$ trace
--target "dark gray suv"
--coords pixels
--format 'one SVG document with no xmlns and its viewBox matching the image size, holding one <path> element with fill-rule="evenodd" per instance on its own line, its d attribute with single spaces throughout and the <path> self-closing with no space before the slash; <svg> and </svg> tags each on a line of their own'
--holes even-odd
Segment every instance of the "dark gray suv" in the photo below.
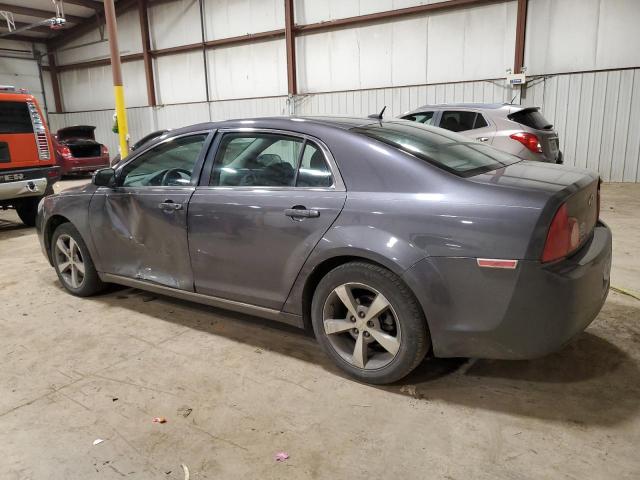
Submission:
<svg viewBox="0 0 640 480">
<path fill-rule="evenodd" d="M 612 233 L 599 219 L 599 176 L 582 169 L 525 161 L 452 132 L 403 120 L 292 117 L 251 119 L 202 124 L 170 132 L 138 149 L 115 168 L 97 171 L 91 184 L 48 197 L 40 203 L 37 226 L 43 250 L 67 291 L 80 297 L 96 294 L 109 282 L 251 314 L 301 327 L 311 325 L 321 346 L 341 369 L 368 383 L 388 383 L 400 379 L 416 367 L 430 351 L 438 357 L 530 358 L 553 351 L 588 326 L 600 309 L 608 292 Z"/>
<path fill-rule="evenodd" d="M 559 138 L 551 123 L 544 118 L 538 107 L 525 107 L 509 104 L 490 104 L 471 103 L 467 104 L 448 104 L 426 105 L 415 110 L 404 114 L 401 118 L 439 127 L 461 134 L 526 160 L 531 160 L 562 164 L 562 154 L 559 149 Z"/>
</svg>

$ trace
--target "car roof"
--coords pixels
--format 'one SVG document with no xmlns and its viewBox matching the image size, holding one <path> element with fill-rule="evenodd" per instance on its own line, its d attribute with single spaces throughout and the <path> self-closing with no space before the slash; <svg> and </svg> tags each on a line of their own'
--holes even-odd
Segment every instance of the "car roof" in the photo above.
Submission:
<svg viewBox="0 0 640 480">
<path fill-rule="evenodd" d="M 31 94 L 25 93 L 18 93 L 12 92 L 0 91 L 0 101 L 26 102 L 28 101 L 32 102 L 36 102 L 35 98 Z"/>
<path fill-rule="evenodd" d="M 277 116 L 273 117 L 260 117 L 226 120 L 222 121 L 201 123 L 169 131 L 170 136 L 179 135 L 185 133 L 211 129 L 236 129 L 240 128 L 281 129 L 304 133 L 314 131 L 314 127 L 332 128 L 342 130 L 349 130 L 353 128 L 379 122 L 380 120 L 367 118 L 331 116 Z"/>
</svg>

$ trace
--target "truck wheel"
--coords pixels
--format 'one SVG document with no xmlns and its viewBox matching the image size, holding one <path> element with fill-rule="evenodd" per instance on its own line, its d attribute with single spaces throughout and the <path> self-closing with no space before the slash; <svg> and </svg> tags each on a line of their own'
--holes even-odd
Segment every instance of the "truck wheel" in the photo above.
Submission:
<svg viewBox="0 0 640 480">
<path fill-rule="evenodd" d="M 32 227 L 36 225 L 37 210 L 38 204 L 41 198 L 42 197 L 33 197 L 20 200 L 20 203 L 17 204 L 15 208 L 20 219 L 26 226 Z"/>
</svg>

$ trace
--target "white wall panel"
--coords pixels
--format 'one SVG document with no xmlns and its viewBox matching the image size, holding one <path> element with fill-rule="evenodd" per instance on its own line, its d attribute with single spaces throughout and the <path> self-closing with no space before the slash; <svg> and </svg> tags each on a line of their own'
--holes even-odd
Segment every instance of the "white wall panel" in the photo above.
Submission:
<svg viewBox="0 0 640 480">
<path fill-rule="evenodd" d="M 239 36 L 251 33 L 256 33 L 284 28 L 284 1 L 280 0 L 204 0 L 206 40 L 211 40 Z"/>
<path fill-rule="evenodd" d="M 286 47 L 283 39 L 274 40 L 208 50 L 208 76 L 210 84 L 210 95 L 212 100 L 281 95 L 286 94 L 287 90 Z"/>
<path fill-rule="evenodd" d="M 640 1 L 634 0 L 530 0 L 527 19 L 525 65 L 529 74 L 556 73 L 615 68 L 634 67 L 640 65 L 640 30 L 637 25 L 640 14 Z"/>
<path fill-rule="evenodd" d="M 544 115 L 558 131 L 565 164 L 578 166 L 599 172 L 604 181 L 640 181 L 639 171 L 640 157 L 640 69 L 582 73 L 554 76 L 531 82 L 523 99 L 523 104 L 541 106 Z"/>
<path fill-rule="evenodd" d="M 152 2 L 149 7 L 148 14 L 150 26 L 150 36 L 152 49 L 159 49 L 202 42 L 202 35 L 198 0 L 174 0 L 176 1 L 164 2 L 154 5 Z"/>
<path fill-rule="evenodd" d="M 66 111 L 79 111 L 111 108 L 114 104 L 112 75 L 110 66 L 100 66 L 96 67 L 64 71 L 59 74 L 59 79 L 62 100 Z M 143 61 L 122 63 L 123 80 L 125 87 L 125 104 L 130 107 L 146 105 L 147 100 Z"/>
<path fill-rule="evenodd" d="M 316 0 L 295 0 L 294 7 L 296 19 L 296 23 L 303 24 L 314 23 L 379 12 L 427 4 L 438 3 L 446 0 L 326 0 L 322 1 Z"/>
<path fill-rule="evenodd" d="M 206 101 L 206 88 L 203 55 L 201 51 L 190 52 L 158 57 L 153 61 L 154 73 L 156 88 L 157 103 L 165 104 Z"/>
<path fill-rule="evenodd" d="M 33 59 L 28 59 L 8 58 L 0 57 L 0 85 L 11 85 L 17 88 L 24 88 L 37 98 L 38 102 L 43 109 L 45 106 L 44 99 L 40 80 L 38 63 Z"/>
<path fill-rule="evenodd" d="M 416 17 L 406 20 L 390 22 L 301 36 L 296 39 L 299 83 L 300 90 L 304 92 L 317 92 L 352 89 L 362 89 L 413 84 L 449 82 L 503 77 L 507 68 L 511 68 L 514 55 L 516 6 L 514 2 L 503 3 Z"/>
<path fill-rule="evenodd" d="M 313 94 L 307 95 L 297 100 L 295 109 L 296 115 L 334 115 L 365 116 L 369 114 L 378 112 L 386 105 L 385 118 L 395 117 L 428 103 L 471 102 L 499 103 L 511 101 L 514 94 L 514 90 L 503 81 L 485 81 L 483 82 L 467 82 L 456 84 L 424 85 L 416 86 L 360 90 Z"/>
<path fill-rule="evenodd" d="M 95 29 L 71 41 L 61 49 L 57 51 L 56 58 L 58 65 L 70 64 L 98 59 L 109 58 L 109 52 L 108 35 L 105 27 L 103 36 L 101 36 L 100 31 Z M 137 9 L 131 9 L 117 17 L 118 35 L 119 46 L 121 55 L 133 54 L 142 52 L 142 44 L 140 30 L 139 17 Z"/>
<path fill-rule="evenodd" d="M 260 98 L 239 100 L 219 101 L 210 103 L 210 116 L 212 121 L 226 120 L 230 119 L 239 118 L 273 116 L 279 116 L 288 114 L 287 97 L 272 97 L 268 98 Z"/>
</svg>

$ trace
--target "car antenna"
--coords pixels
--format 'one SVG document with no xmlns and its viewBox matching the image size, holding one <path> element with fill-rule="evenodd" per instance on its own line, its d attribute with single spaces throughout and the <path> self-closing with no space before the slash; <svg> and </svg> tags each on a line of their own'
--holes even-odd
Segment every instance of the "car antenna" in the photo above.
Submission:
<svg viewBox="0 0 640 480">
<path fill-rule="evenodd" d="M 384 111 L 386 110 L 386 106 L 384 106 L 380 113 L 376 114 L 372 114 L 368 115 L 368 118 L 382 120 L 383 118 Z"/>
</svg>

